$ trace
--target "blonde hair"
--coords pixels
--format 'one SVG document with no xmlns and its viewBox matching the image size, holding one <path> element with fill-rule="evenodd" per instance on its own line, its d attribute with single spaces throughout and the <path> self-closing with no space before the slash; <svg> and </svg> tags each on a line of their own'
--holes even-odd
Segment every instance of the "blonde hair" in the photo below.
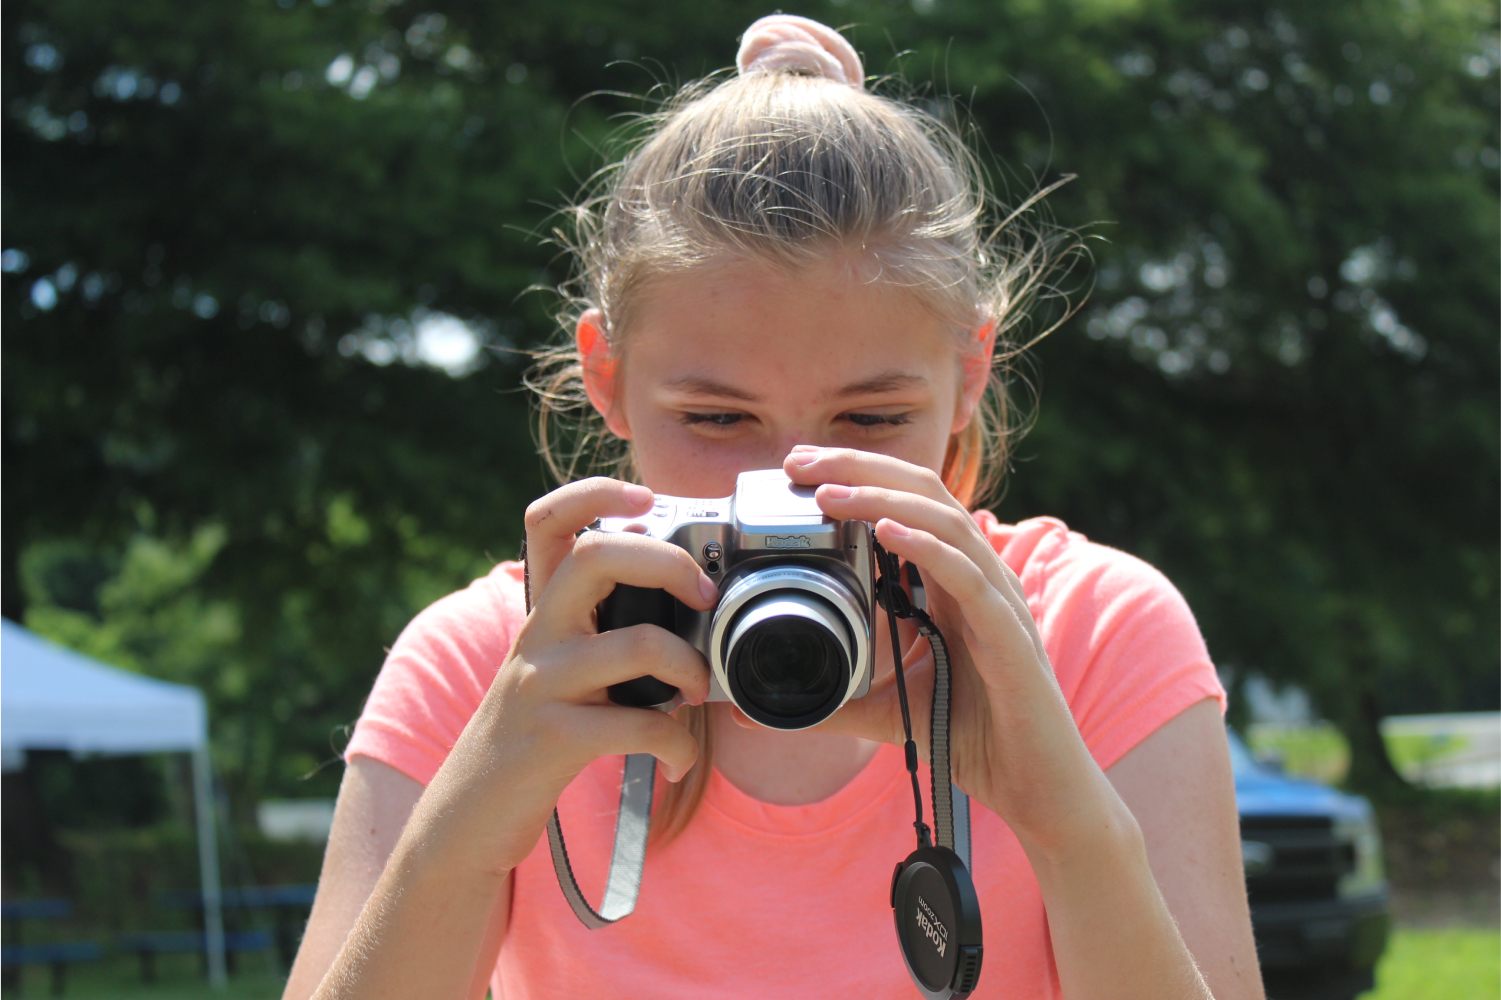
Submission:
<svg viewBox="0 0 1501 1000">
<path fill-rule="evenodd" d="M 906 102 L 795 69 L 707 79 L 684 88 L 645 121 L 646 128 L 621 161 L 597 175 L 556 235 L 577 262 L 575 276 L 560 290 L 566 305 L 558 317 L 565 339 L 542 353 L 526 384 L 538 395 L 537 442 L 548 468 L 562 483 L 596 471 L 636 480 L 630 445 L 611 436 L 583 391 L 583 363 L 571 336 L 583 310 L 599 309 L 612 356 L 621 357 L 641 291 L 652 279 L 734 259 L 800 270 L 838 256 L 854 256 L 874 269 L 877 279 L 908 287 L 969 346 L 990 325 L 996 340 L 985 396 L 967 427 L 950 440 L 942 469 L 942 481 L 955 497 L 971 508 L 998 487 L 1012 445 L 1026 425 L 1007 389 L 1019 354 L 1058 323 L 1023 342 L 1018 336 L 1034 299 L 1055 290 L 1047 283 L 1058 262 L 1079 247 L 1067 233 L 1020 225 L 1021 217 L 1050 187 L 987 227 L 990 202 L 982 169 L 955 129 Z M 699 763 L 661 798 L 653 840 L 668 841 L 686 826 L 708 786 L 710 735 L 705 709 L 679 709 L 701 748 Z"/>
</svg>

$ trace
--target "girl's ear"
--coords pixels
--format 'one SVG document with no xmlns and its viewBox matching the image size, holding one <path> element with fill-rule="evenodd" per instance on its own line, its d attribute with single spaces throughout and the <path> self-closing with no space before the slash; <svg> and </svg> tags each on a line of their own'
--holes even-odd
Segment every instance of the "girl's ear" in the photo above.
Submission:
<svg viewBox="0 0 1501 1000">
<path fill-rule="evenodd" d="M 629 428 L 624 416 L 616 406 L 618 361 L 612 352 L 604 328 L 604 316 L 600 309 L 588 309 L 578 318 L 575 333 L 575 340 L 581 363 L 585 391 L 591 403 L 604 419 L 607 427 L 615 435 L 625 440 L 630 440 Z"/>
<path fill-rule="evenodd" d="M 961 360 L 962 378 L 961 390 L 951 432 L 957 434 L 968 426 L 989 382 L 996 335 L 994 320 L 988 320 L 974 334 Z"/>
</svg>

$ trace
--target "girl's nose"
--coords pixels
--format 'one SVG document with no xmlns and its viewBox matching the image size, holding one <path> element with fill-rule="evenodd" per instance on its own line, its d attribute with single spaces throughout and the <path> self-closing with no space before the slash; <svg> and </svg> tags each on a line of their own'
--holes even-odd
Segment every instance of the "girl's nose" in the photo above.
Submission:
<svg viewBox="0 0 1501 1000">
<path fill-rule="evenodd" d="M 778 457 L 778 464 L 798 446 L 807 446 L 820 447 L 825 446 L 825 442 L 814 434 L 790 436 L 784 441 L 779 443 Z"/>
<path fill-rule="evenodd" d="M 786 454 L 799 445 L 819 447 L 828 447 L 838 443 L 830 439 L 827 428 L 817 427 L 799 427 L 784 433 L 778 443 L 782 449 L 782 454 Z"/>
</svg>

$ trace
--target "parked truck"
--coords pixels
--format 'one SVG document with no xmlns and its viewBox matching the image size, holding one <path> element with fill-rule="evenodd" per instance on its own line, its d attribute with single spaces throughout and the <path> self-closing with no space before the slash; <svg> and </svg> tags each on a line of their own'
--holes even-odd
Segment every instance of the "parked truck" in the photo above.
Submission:
<svg viewBox="0 0 1501 1000">
<path fill-rule="evenodd" d="M 1256 760 L 1233 729 L 1229 735 L 1235 778 L 1245 869 L 1254 933 L 1269 1000 L 1351 1000 L 1374 986 L 1374 969 L 1387 944 L 1390 924 L 1389 891 L 1384 872 L 1381 840 L 1372 807 L 1366 799 L 1310 781 L 1288 777 L 1278 767 Z"/>
</svg>

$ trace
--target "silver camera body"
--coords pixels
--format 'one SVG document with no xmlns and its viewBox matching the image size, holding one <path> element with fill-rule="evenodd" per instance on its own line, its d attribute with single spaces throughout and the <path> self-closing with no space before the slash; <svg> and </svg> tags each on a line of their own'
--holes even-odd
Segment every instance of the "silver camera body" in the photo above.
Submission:
<svg viewBox="0 0 1501 1000">
<path fill-rule="evenodd" d="M 598 607 L 600 632 L 642 623 L 657 624 L 682 637 L 704 654 L 711 671 L 710 701 L 732 701 L 754 721 L 772 728 L 795 730 L 816 725 L 852 698 L 865 695 L 871 683 L 875 613 L 875 565 L 868 523 L 829 518 L 818 508 L 812 488 L 794 485 L 780 469 L 740 473 L 733 496 L 715 500 L 658 496 L 652 510 L 642 517 L 601 519 L 595 530 L 639 532 L 686 549 L 720 589 L 720 601 L 710 612 L 695 611 L 662 591 L 621 585 Z M 610 698 L 620 704 L 652 706 L 670 703 L 677 689 L 648 676 L 610 687 Z"/>
</svg>

